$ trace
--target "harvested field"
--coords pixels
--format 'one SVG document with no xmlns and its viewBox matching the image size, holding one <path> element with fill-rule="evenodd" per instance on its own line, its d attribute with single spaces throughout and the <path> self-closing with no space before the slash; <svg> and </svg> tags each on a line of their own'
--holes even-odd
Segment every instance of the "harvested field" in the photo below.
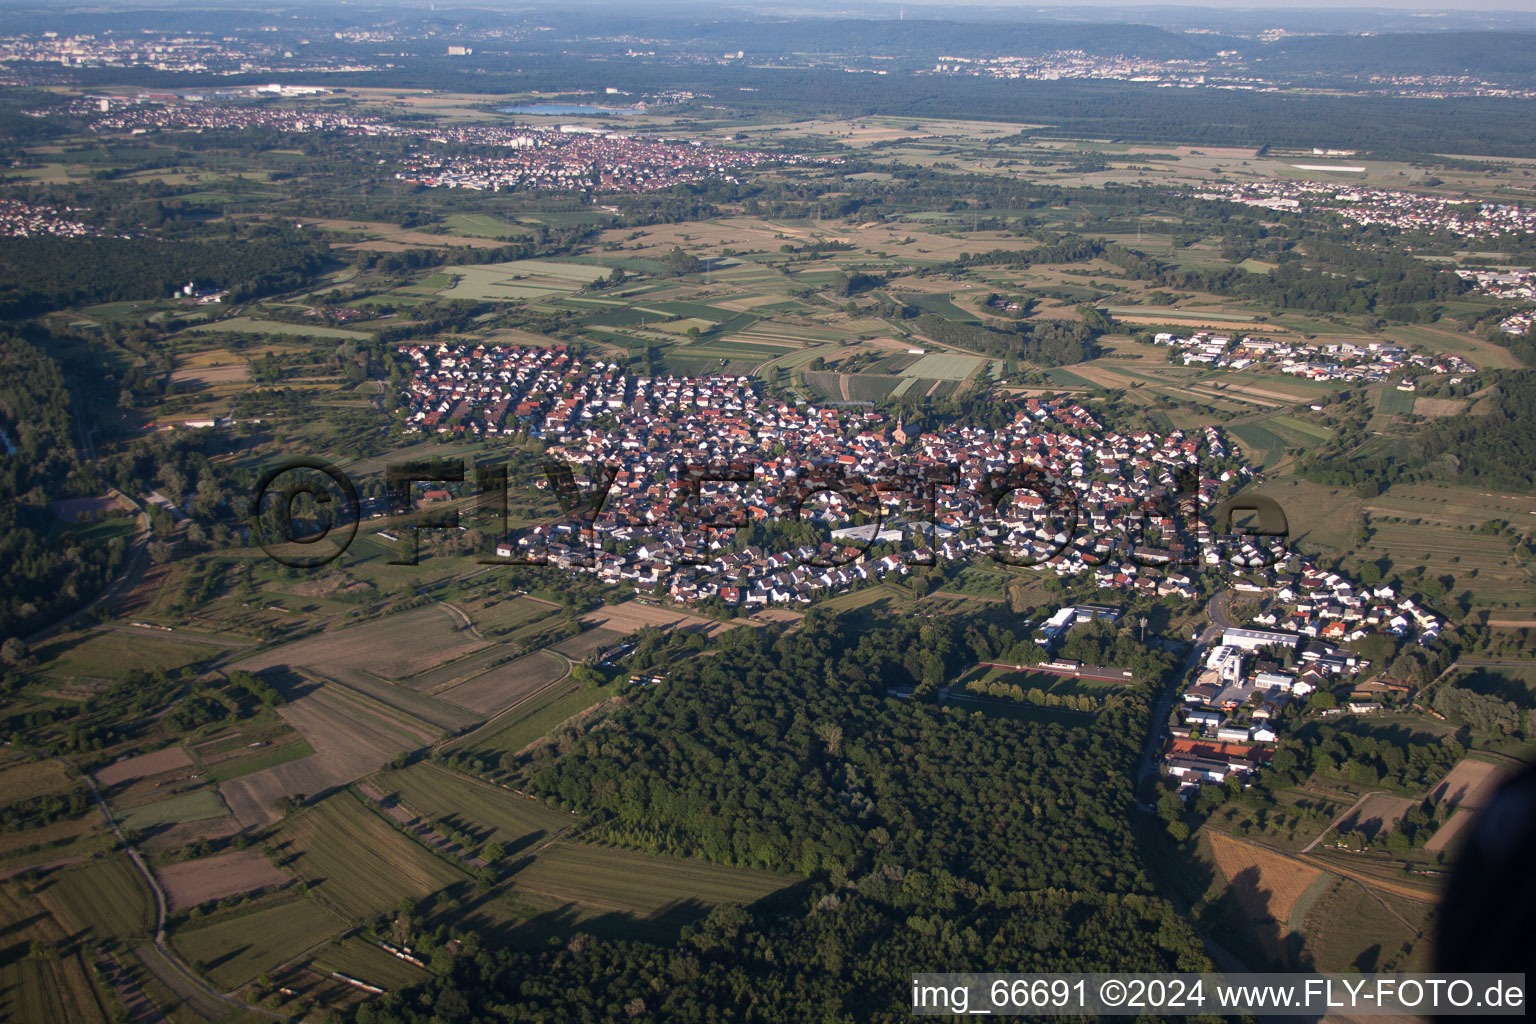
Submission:
<svg viewBox="0 0 1536 1024">
<path fill-rule="evenodd" d="M 47 673 L 54 678 L 121 679 L 130 671 L 170 670 L 208 659 L 216 652 L 205 643 L 174 638 L 160 632 L 105 628 L 91 632 L 51 639 L 35 654 Z"/>
<path fill-rule="evenodd" d="M 1454 807 L 1481 808 L 1510 772 L 1506 767 L 1488 762 L 1466 758 L 1459 762 L 1431 792 L 1431 799 L 1436 803 L 1445 802 Z"/>
<path fill-rule="evenodd" d="M 442 699 L 482 715 L 491 716 L 527 697 L 562 677 L 568 670 L 563 660 L 547 652 L 539 651 L 487 670 L 483 673 L 442 692 Z"/>
<path fill-rule="evenodd" d="M 610 628 L 588 628 L 578 635 L 568 638 L 550 646 L 549 650 L 575 660 L 582 660 L 618 642 L 626 634 Z"/>
<path fill-rule="evenodd" d="M 296 641 L 237 662 L 228 667 L 256 672 L 278 666 L 308 666 L 329 676 L 337 667 L 359 669 L 385 679 L 403 679 L 481 648 L 486 644 L 460 629 L 460 621 L 444 608 L 433 605 L 337 631 Z"/>
<path fill-rule="evenodd" d="M 174 911 L 211 901 L 268 887 L 281 887 L 292 879 L 274 866 L 256 849 L 248 849 L 156 868 L 155 873 L 166 893 L 170 910 Z"/>
<path fill-rule="evenodd" d="M 102 1011 L 78 953 L 65 953 L 53 959 L 24 956 L 24 952 L 34 940 L 52 951 L 66 950 L 72 940 L 61 923 L 23 885 L 0 885 L 0 932 L 7 954 L 0 963 L 0 1020 L 42 1024 L 92 1024 L 109 1020 Z"/>
<path fill-rule="evenodd" d="M 1335 880 L 1306 916 L 1302 957 L 1314 970 L 1332 972 L 1355 970 L 1365 972 L 1381 970 L 1384 957 L 1406 948 L 1410 953 L 1395 969 L 1403 971 L 1430 971 L 1430 943 L 1423 935 L 1424 918 L 1429 907 L 1399 899 L 1391 894 L 1375 892 L 1348 878 Z"/>
<path fill-rule="evenodd" d="M 1278 960 L 1286 960 L 1287 954 L 1284 945 L 1289 917 L 1294 904 L 1322 874 L 1320 870 L 1260 847 L 1241 842 L 1220 832 L 1206 830 L 1216 864 L 1238 904 L 1246 912 L 1262 946 Z"/>
<path fill-rule="evenodd" d="M 97 771 L 94 777 L 101 786 L 110 787 L 161 773 L 190 767 L 193 762 L 185 750 L 178 745 L 158 751 L 121 760 Z"/>
<path fill-rule="evenodd" d="M 1374 794 L 1366 799 L 1357 810 L 1339 823 L 1337 831 L 1341 834 L 1356 830 L 1363 831 L 1370 839 L 1391 832 L 1398 824 L 1405 813 L 1419 802 L 1411 798 L 1397 797 L 1386 794 Z"/>
<path fill-rule="evenodd" d="M 356 935 L 337 943 L 328 944 L 320 950 L 310 964 L 311 970 L 328 975 L 339 973 L 391 991 L 430 978 L 429 972 L 395 956 L 380 947 Z"/>
<path fill-rule="evenodd" d="M 1449 819 L 1438 829 L 1425 845 L 1425 850 L 1430 853 L 1438 853 L 1454 848 L 1472 822 L 1476 813 L 1511 772 L 1504 766 L 1468 758 L 1459 762 L 1431 792 L 1431 799 L 1437 803 L 1443 802 L 1456 809 Z"/>
<path fill-rule="evenodd" d="M 279 817 L 276 805 L 280 797 L 302 794 L 313 797 L 373 772 L 400 752 L 422 746 L 421 737 L 405 729 L 402 723 L 368 711 L 342 687 L 329 685 L 311 687 L 278 710 L 285 721 L 303 736 L 316 753 L 307 757 L 246 774 L 221 784 L 220 789 L 231 810 L 245 827 L 268 823 Z"/>
<path fill-rule="evenodd" d="M 189 365 L 178 368 L 171 373 L 172 383 L 192 383 L 210 386 L 221 384 L 244 383 L 250 380 L 249 365 L 243 361 L 219 365 Z"/>
<path fill-rule="evenodd" d="M 1415 400 L 1412 410 L 1414 414 L 1427 417 L 1441 417 L 1458 415 L 1466 410 L 1468 403 L 1459 399 L 1447 399 L 1418 396 Z"/>
<path fill-rule="evenodd" d="M 503 244 L 500 240 L 461 235 L 446 235 L 415 231 L 384 222 L 373 222 L 336 219 L 320 219 L 312 222 L 315 226 L 338 232 L 355 233 L 372 236 L 382 242 L 391 243 L 393 248 L 464 246 L 475 248 L 493 248 Z M 374 247 L 366 243 L 355 243 L 347 247 L 361 249 Z"/>
<path fill-rule="evenodd" d="M 729 625 L 678 610 L 647 604 L 637 600 L 627 600 L 617 604 L 608 604 L 582 619 L 583 625 L 595 626 L 625 634 L 631 633 L 647 625 L 665 630 L 673 628 L 698 629 L 710 635 L 718 630 L 733 628 Z"/>
<path fill-rule="evenodd" d="M 1428 853 L 1436 854 L 1452 849 L 1458 842 L 1462 833 L 1470 826 L 1476 810 L 1468 808 L 1461 808 L 1456 810 L 1446 822 L 1440 826 L 1425 844 L 1424 848 Z"/>
</svg>

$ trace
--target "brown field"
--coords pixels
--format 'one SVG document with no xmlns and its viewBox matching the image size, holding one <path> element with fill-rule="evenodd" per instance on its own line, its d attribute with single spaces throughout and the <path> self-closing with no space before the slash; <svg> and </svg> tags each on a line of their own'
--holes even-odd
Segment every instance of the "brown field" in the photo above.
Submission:
<svg viewBox="0 0 1536 1024">
<path fill-rule="evenodd" d="M 1456 810 L 1446 822 L 1440 826 L 1425 844 L 1424 849 L 1430 853 L 1439 853 L 1452 848 L 1458 841 L 1462 832 L 1471 824 L 1475 811 L 1469 808 L 1462 808 Z"/>
<path fill-rule="evenodd" d="M 794 611 L 787 609 L 762 609 L 751 615 L 753 619 L 771 623 L 778 623 L 792 626 L 799 623 L 804 618 L 804 613 Z"/>
<path fill-rule="evenodd" d="M 442 699 L 480 714 L 490 716 L 536 692 L 565 675 L 567 669 L 562 659 L 542 650 L 490 669 L 441 693 Z"/>
<path fill-rule="evenodd" d="M 370 774 L 400 752 L 424 745 L 420 735 L 407 729 L 401 721 L 367 709 L 357 697 L 334 683 L 311 688 L 279 709 L 278 714 L 309 743 L 315 752 L 311 756 L 251 773 L 220 784 L 220 791 L 231 810 L 244 827 L 268 823 L 280 816 L 275 805 L 280 797 L 302 794 L 312 797 Z"/>
<path fill-rule="evenodd" d="M 1397 797 L 1386 794 L 1374 794 L 1366 799 L 1355 812 L 1339 823 L 1338 832 L 1343 833 L 1358 829 L 1373 837 L 1390 832 L 1401 820 L 1404 814 L 1420 801 L 1411 798 Z"/>
<path fill-rule="evenodd" d="M 256 672 L 279 666 L 307 666 L 327 675 L 338 668 L 358 669 L 385 679 L 402 679 L 485 646 L 485 642 L 459 630 L 460 620 L 436 604 L 337 631 L 295 641 L 238 662 L 228 667 Z"/>
<path fill-rule="evenodd" d="M 1488 798 L 1511 772 L 1504 766 L 1467 758 L 1459 762 L 1431 792 L 1431 799 L 1438 803 L 1444 802 L 1456 809 L 1450 818 L 1438 829 L 1425 845 L 1425 850 L 1430 853 L 1439 853 L 1453 847 Z"/>
<path fill-rule="evenodd" d="M 248 849 L 156 868 L 155 873 L 165 891 L 172 911 L 270 886 L 281 886 L 290 882 L 290 877 L 272 865 L 258 850 Z"/>
<path fill-rule="evenodd" d="M 1417 415 L 1429 417 L 1440 417 L 1458 415 L 1466 410 L 1468 403 L 1462 400 L 1421 397 L 1417 397 L 1414 404 L 1413 412 Z"/>
<path fill-rule="evenodd" d="M 1255 933 L 1264 949 L 1280 961 L 1287 958 L 1284 942 L 1287 922 L 1294 904 L 1322 873 L 1319 869 L 1257 846 L 1248 844 L 1214 830 L 1206 830 L 1216 863 L 1236 900 L 1250 918 Z"/>
<path fill-rule="evenodd" d="M 235 362 L 231 364 L 199 366 L 195 365 L 179 367 L 171 373 L 171 379 L 173 383 L 191 382 L 210 386 L 222 384 L 249 382 L 250 377 L 248 364 L 244 362 Z"/>
<path fill-rule="evenodd" d="M 626 634 L 610 628 L 586 628 L 581 633 L 550 646 L 549 650 L 578 661 L 583 660 L 621 640 Z"/>
<path fill-rule="evenodd" d="M 169 771 L 191 767 L 193 763 L 186 751 L 177 745 L 157 751 L 121 760 L 96 772 L 95 778 L 101 785 L 109 787 Z"/>
<path fill-rule="evenodd" d="M 617 604 L 606 604 L 599 610 L 582 619 L 583 624 L 608 629 L 625 635 L 646 626 L 665 630 L 675 628 L 698 629 L 708 634 L 733 627 L 714 620 L 690 614 L 684 611 L 647 604 L 637 600 L 627 600 Z"/>
<path fill-rule="evenodd" d="M 1505 766 L 1468 758 L 1459 762 L 1432 791 L 1431 797 L 1436 803 L 1446 802 L 1455 807 L 1480 808 L 1486 803 L 1487 799 L 1510 772 Z"/>
</svg>

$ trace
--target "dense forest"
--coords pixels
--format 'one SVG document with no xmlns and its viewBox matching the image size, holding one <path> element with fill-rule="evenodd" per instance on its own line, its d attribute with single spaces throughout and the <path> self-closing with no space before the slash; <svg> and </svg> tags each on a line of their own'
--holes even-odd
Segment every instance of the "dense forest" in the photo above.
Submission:
<svg viewBox="0 0 1536 1024">
<path fill-rule="evenodd" d="M 1128 821 L 1138 737 L 1146 731 L 1145 689 L 1130 690 L 1079 726 L 1019 722 L 942 709 L 921 700 L 974 653 L 951 619 L 913 620 L 853 633 L 833 614 L 813 610 L 792 634 L 745 627 L 721 636 L 712 655 L 677 664 L 664 685 L 635 698 L 612 722 L 526 764 L 528 791 L 582 814 L 588 838 L 654 852 L 800 874 L 810 879 L 768 907 L 716 909 L 674 949 L 578 937 L 546 952 L 488 951 L 458 957 L 448 975 L 355 1011 L 358 1022 L 457 1020 L 467 1007 L 496 1008 L 497 1019 L 550 1020 L 760 1021 L 906 1018 L 910 970 L 1019 969 L 1192 969 L 1205 964 L 1199 942 L 1143 875 Z M 893 700 L 886 687 L 916 686 L 919 700 Z"/>
<path fill-rule="evenodd" d="M 1441 418 L 1420 426 L 1384 453 L 1346 454 L 1337 443 L 1303 460 L 1302 471 L 1309 480 L 1333 486 L 1358 486 L 1377 493 L 1396 482 L 1423 479 L 1474 481 L 1481 487 L 1528 491 L 1536 487 L 1536 380 L 1526 373 L 1503 373 L 1475 412 Z"/>
<path fill-rule="evenodd" d="M 0 637 L 18 637 L 72 609 L 101 588 L 123 560 L 126 548 L 121 538 L 95 545 L 67 533 L 49 509 L 49 501 L 78 493 L 98 493 L 90 470 L 78 463 L 69 389 L 58 364 L 36 345 L 14 334 L 0 335 L 0 427 L 6 435 L 0 449 L 0 561 L 8 569 L 0 580 Z"/>
<path fill-rule="evenodd" d="M 70 306 L 107 302 L 164 298 L 186 283 L 229 290 L 229 301 L 240 301 L 301 286 L 321 268 L 327 249 L 325 244 L 279 229 L 257 229 L 250 237 L 198 242 L 167 241 L 145 238 L 62 238 L 53 236 L 0 238 L 0 317 L 24 317 Z"/>
<path fill-rule="evenodd" d="M 1138 895 L 1039 890 L 1002 893 L 940 873 L 891 867 L 843 884 L 821 881 L 806 887 L 803 901 L 776 914 L 727 906 L 717 908 L 674 947 L 577 937 L 540 953 L 478 947 L 471 937 L 449 964 L 447 974 L 355 1007 L 348 1018 L 356 1024 L 491 1020 L 560 1023 L 575 1021 L 770 1024 L 792 1021 L 909 1021 L 912 971 L 994 971 L 1000 963 L 1015 971 L 1193 971 L 1211 968 L 1188 924 L 1160 899 Z M 978 840 L 978 845 L 998 856 L 1008 851 Z"/>
<path fill-rule="evenodd" d="M 978 324 L 953 321 L 932 313 L 922 313 L 914 321 L 916 333 L 940 344 L 957 347 L 996 357 L 1011 356 L 1041 366 L 1057 366 L 1081 362 L 1094 358 L 1099 351 L 1093 340 L 1101 333 L 1082 321 L 1044 320 L 1022 323 L 1004 329 Z"/>
</svg>

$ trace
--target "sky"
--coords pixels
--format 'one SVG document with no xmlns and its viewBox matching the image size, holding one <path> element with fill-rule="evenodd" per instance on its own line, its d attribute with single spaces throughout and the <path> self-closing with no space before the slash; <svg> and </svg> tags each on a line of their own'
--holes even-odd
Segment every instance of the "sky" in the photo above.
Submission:
<svg viewBox="0 0 1536 1024">
<path fill-rule="evenodd" d="M 1115 7 L 1148 7 L 1167 6 L 1200 7 L 1257 12 L 1280 9 L 1299 10 L 1319 10 L 1331 8 L 1354 10 L 1408 10 L 1454 14 L 1469 11 L 1504 11 L 1529 12 L 1536 11 L 1536 0 L 1461 0 L 1455 3 L 1444 0 L 1379 0 L 1360 2 L 1333 0 L 1222 0 L 1218 3 L 1211 0 L 1107 0 L 1090 6 Z M 926 6 L 1015 8 L 1021 11 L 1046 10 L 1068 6 L 1064 3 L 1010 2 L 1006 0 L 920 0 Z M 901 0 L 878 0 L 894 5 Z"/>
</svg>

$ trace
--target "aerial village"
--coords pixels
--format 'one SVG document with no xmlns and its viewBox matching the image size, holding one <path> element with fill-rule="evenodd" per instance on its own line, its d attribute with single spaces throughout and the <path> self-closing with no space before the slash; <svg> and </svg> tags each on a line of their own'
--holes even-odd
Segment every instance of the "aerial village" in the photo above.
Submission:
<svg viewBox="0 0 1536 1024">
<path fill-rule="evenodd" d="M 1248 625 L 1227 629 L 1208 650 L 1183 695 L 1183 721 L 1171 737 L 1163 768 L 1189 785 L 1251 775 L 1264 762 L 1278 708 L 1369 667 L 1343 645 L 1374 633 L 1423 642 L 1440 634 L 1441 619 L 1389 585 L 1363 586 L 1258 536 L 1215 535 L 1203 520 L 1186 525 L 1167 499 L 1176 492 L 1208 510 L 1251 475 L 1215 426 L 1196 433 L 1111 432 L 1071 398 L 1027 397 L 1007 427 L 915 432 L 873 410 L 764 399 L 748 376 L 633 377 L 613 363 L 580 357 L 562 346 L 402 345 L 415 370 L 401 411 L 411 433 L 495 438 L 521 434 L 543 439 L 549 456 L 611 485 L 596 514 L 530 528 L 498 545 L 497 556 L 589 573 L 652 600 L 692 603 L 714 600 L 741 610 L 800 606 L 941 560 L 996 557 L 1113 591 L 1198 600 L 1197 573 L 1220 568 L 1237 594 L 1264 598 Z M 780 550 L 766 539 L 737 543 L 737 530 L 796 519 L 819 525 L 821 540 Z M 1048 649 L 1073 624 L 1109 614 L 1076 605 L 1057 611 L 1037 632 Z M 1032 466 L 1047 467 L 1031 484 L 997 499 L 998 485 Z M 1076 534 L 1065 520 L 1076 510 Z"/>
<path fill-rule="evenodd" d="M 1313 380 L 1368 383 L 1397 380 L 1400 390 L 1417 390 L 1412 378 L 1420 374 L 1470 374 L 1474 367 L 1455 354 L 1424 355 L 1390 342 L 1372 342 L 1362 345 L 1346 342 L 1317 343 L 1275 340 L 1200 330 L 1185 338 L 1168 331 L 1154 334 L 1153 344 L 1172 347 L 1183 365 L 1200 365 L 1233 371 L 1261 367 Z"/>
</svg>

